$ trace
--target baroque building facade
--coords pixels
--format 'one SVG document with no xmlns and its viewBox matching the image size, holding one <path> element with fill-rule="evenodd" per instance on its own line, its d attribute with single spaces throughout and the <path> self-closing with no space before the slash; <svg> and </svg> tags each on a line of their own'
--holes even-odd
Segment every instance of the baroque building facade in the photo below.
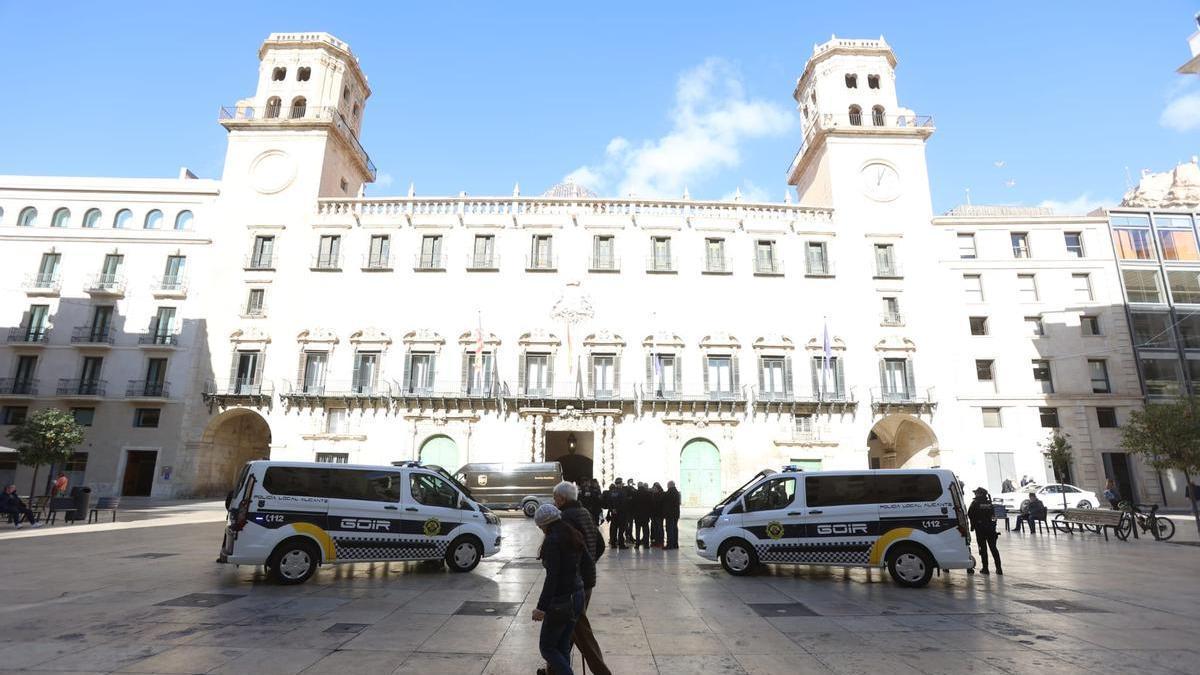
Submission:
<svg viewBox="0 0 1200 675">
<path fill-rule="evenodd" d="M 947 467 L 996 493 L 1003 478 L 1050 478 L 1040 444 L 1053 428 L 1072 435 L 1074 480 L 1091 489 L 1101 485 L 1118 441 L 1113 425 L 1143 401 L 1107 217 L 1061 217 L 1039 211 L 968 208 L 933 217 L 925 155 L 934 120 L 899 105 L 893 49 L 883 40 L 832 40 L 816 47 L 793 91 L 804 141 L 787 173 L 796 203 L 598 197 L 569 182 L 538 196 L 363 197 L 376 169 L 358 140 L 371 88 L 347 44 L 325 33 L 273 34 L 262 44 L 256 93 L 219 112 L 229 142 L 221 180 L 133 180 L 0 177 L 0 294 L 10 340 L 0 348 L 0 403 L 7 424 L 40 407 L 66 407 L 91 424 L 78 477 L 102 493 L 174 496 L 223 493 L 238 465 L 258 457 L 363 463 L 419 459 L 454 469 L 468 462 L 561 461 L 568 477 L 678 481 L 689 505 L 709 505 L 763 468 Z M 1129 473 L 1152 500 L 1158 487 L 1132 459 Z M 9 455 L 0 471 L 25 479 Z"/>
</svg>

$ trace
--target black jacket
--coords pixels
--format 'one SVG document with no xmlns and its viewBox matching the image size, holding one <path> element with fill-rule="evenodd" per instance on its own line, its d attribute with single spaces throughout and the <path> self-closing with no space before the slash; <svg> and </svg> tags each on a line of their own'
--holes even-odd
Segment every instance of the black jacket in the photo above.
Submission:
<svg viewBox="0 0 1200 675">
<path fill-rule="evenodd" d="M 593 513 L 598 513 L 601 509 L 601 499 L 599 491 L 589 486 L 579 490 L 579 501 L 585 509 Z"/>
<path fill-rule="evenodd" d="M 633 495 L 632 513 L 635 520 L 642 520 L 649 519 L 651 515 L 651 495 L 649 490 L 638 488 Z"/>
<path fill-rule="evenodd" d="M 987 535 L 991 535 L 996 533 L 995 513 L 993 504 L 984 497 L 976 497 L 968 509 L 967 516 L 973 530 L 980 536 Z"/>
<path fill-rule="evenodd" d="M 663 494 L 663 516 L 667 519 L 674 519 L 678 520 L 680 517 L 680 508 L 681 500 L 680 493 L 675 488 L 668 488 Z"/>
<path fill-rule="evenodd" d="M 664 492 L 660 490 L 651 490 L 650 495 L 650 514 L 653 519 L 662 519 L 664 516 Z"/>
<path fill-rule="evenodd" d="M 600 534 L 590 513 L 577 502 L 566 502 L 561 511 L 562 519 L 577 530 L 583 535 L 588 555 L 581 556 L 580 565 L 580 573 L 585 588 L 593 588 L 596 584 L 596 576 L 595 562 L 603 553 Z"/>
<path fill-rule="evenodd" d="M 11 494 L 5 493 L 0 495 L 0 512 L 10 513 L 22 511 L 26 506 L 16 493 Z"/>
<path fill-rule="evenodd" d="M 573 550 L 570 542 L 571 534 L 569 530 L 571 526 L 561 520 L 552 526 L 543 543 L 541 552 L 543 568 L 547 571 L 542 590 L 537 603 L 537 608 L 543 611 L 549 611 L 554 598 L 571 594 L 584 588 L 581 573 L 581 563 L 583 559 L 591 560 L 586 552 Z"/>
</svg>

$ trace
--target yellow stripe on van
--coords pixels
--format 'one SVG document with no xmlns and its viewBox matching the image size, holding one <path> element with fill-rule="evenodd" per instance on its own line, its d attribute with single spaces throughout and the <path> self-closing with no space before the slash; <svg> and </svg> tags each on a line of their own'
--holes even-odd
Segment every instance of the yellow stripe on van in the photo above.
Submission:
<svg viewBox="0 0 1200 675">
<path fill-rule="evenodd" d="M 311 523 L 302 522 L 292 523 L 293 529 L 298 533 L 311 535 L 318 541 L 323 550 L 325 561 L 333 561 L 336 557 L 336 553 L 333 541 L 329 535 L 321 528 Z"/>
<path fill-rule="evenodd" d="M 913 532 L 912 528 L 901 527 L 893 529 L 878 538 L 872 547 L 869 554 L 869 565 L 878 565 L 882 562 L 882 557 L 887 548 L 894 542 L 900 539 L 906 538 Z"/>
</svg>

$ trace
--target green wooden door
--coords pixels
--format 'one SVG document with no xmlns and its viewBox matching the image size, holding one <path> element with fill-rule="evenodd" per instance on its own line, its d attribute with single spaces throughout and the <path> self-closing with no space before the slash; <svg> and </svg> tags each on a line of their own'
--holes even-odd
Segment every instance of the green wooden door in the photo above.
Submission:
<svg viewBox="0 0 1200 675">
<path fill-rule="evenodd" d="M 435 436 L 425 441 L 421 448 L 420 455 L 420 462 L 424 464 L 431 464 L 439 466 L 452 474 L 460 468 L 459 453 L 456 443 L 450 438 L 445 436 Z"/>
<path fill-rule="evenodd" d="M 705 439 L 695 439 L 686 444 L 681 454 L 680 465 L 680 489 L 683 506 L 702 507 L 711 507 L 721 500 L 720 453 L 715 445 Z"/>
</svg>

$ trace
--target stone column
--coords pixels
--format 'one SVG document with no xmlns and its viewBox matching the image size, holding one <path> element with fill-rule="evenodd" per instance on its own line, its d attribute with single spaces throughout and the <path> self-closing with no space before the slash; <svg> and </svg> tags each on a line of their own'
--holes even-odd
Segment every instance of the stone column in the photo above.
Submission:
<svg viewBox="0 0 1200 675">
<path fill-rule="evenodd" d="M 533 422 L 532 426 L 533 434 L 533 462 L 545 462 L 545 449 L 544 416 L 540 414 L 533 416 Z"/>
<path fill-rule="evenodd" d="M 599 475 L 598 479 L 603 487 L 608 484 L 608 474 L 606 465 L 607 457 L 607 417 L 597 417 L 593 426 L 596 430 L 596 436 L 593 449 L 594 458 L 594 467 L 597 459 L 599 466 Z"/>
<path fill-rule="evenodd" d="M 604 436 L 605 446 L 605 453 L 607 460 L 607 473 L 611 480 L 615 480 L 615 441 L 614 437 L 615 431 L 615 417 L 611 416 L 606 416 L 603 422 L 606 432 Z"/>
</svg>

